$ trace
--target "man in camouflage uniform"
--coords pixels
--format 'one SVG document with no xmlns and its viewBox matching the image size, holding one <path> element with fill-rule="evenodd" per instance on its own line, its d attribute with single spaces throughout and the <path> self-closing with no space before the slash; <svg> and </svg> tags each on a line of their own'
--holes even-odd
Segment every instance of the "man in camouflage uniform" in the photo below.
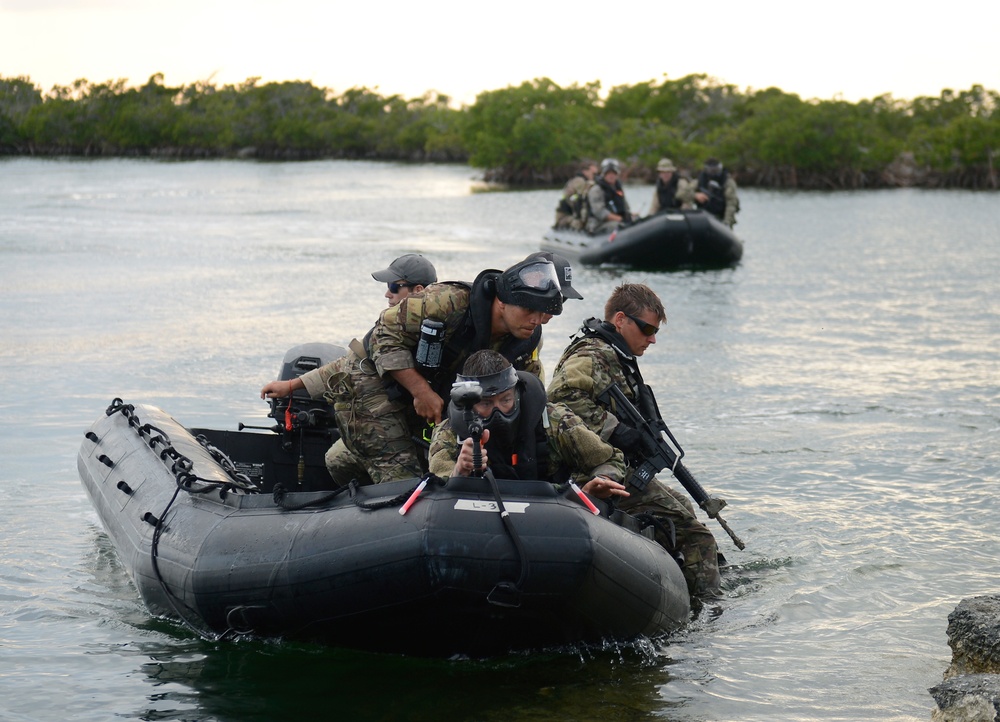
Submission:
<svg viewBox="0 0 1000 722">
<path fill-rule="evenodd" d="M 562 311 L 562 295 L 555 268 L 550 261 L 529 257 L 504 271 L 488 270 L 481 272 L 472 284 L 459 282 L 439 283 L 383 312 L 373 332 L 368 353 L 383 380 L 387 397 L 356 397 L 371 413 L 374 421 L 392 418 L 408 427 L 414 436 L 430 425 L 439 423 L 455 377 L 468 356 L 476 350 L 493 349 L 509 360 L 516 370 L 525 370 L 541 378 L 542 367 L 539 355 L 541 344 L 541 325 Z M 436 367 L 418 364 L 416 356 L 423 328 L 428 321 L 439 323 L 440 361 Z"/>
<path fill-rule="evenodd" d="M 606 304 L 604 322 L 594 318 L 586 320 L 580 333 L 565 350 L 556 367 L 548 392 L 549 401 L 563 403 L 575 412 L 591 430 L 623 452 L 630 463 L 640 458 L 641 444 L 638 431 L 619 421 L 597 398 L 615 382 L 638 407 L 638 395 L 646 391 L 636 361 L 655 340 L 659 327 L 666 319 L 662 302 L 646 285 L 626 283 L 615 289 Z M 717 543 L 710 530 L 696 518 L 693 506 L 685 495 L 670 488 L 657 478 L 653 480 L 640 492 L 630 485 L 626 476 L 626 487 L 632 494 L 619 502 L 619 508 L 630 513 L 646 512 L 668 518 L 676 530 L 676 548 L 684 557 L 682 568 L 691 596 L 696 599 L 717 595 L 720 584 Z M 672 542 L 662 529 L 656 529 L 657 541 L 670 550 Z"/>
<path fill-rule="evenodd" d="M 490 468 L 496 477 L 510 479 L 536 479 L 565 483 L 575 476 L 583 485 L 583 490 L 599 498 L 628 495 L 623 484 L 626 468 L 623 453 L 599 438 L 565 405 L 547 402 L 543 384 L 536 377 L 524 372 L 517 373 L 505 358 L 492 350 L 482 350 L 470 355 L 457 380 L 477 382 L 483 395 L 472 409 L 483 421 L 482 466 Z M 435 428 L 429 458 L 430 471 L 442 477 L 473 475 L 473 441 L 465 425 L 464 414 L 453 402 L 449 407 L 449 417 Z"/>
<path fill-rule="evenodd" d="M 586 205 L 586 195 L 598 171 L 598 165 L 592 160 L 582 161 L 579 171 L 565 184 L 560 201 L 557 207 L 554 225 L 555 229 L 568 228 L 582 231 L 585 220 L 581 216 L 581 209 Z"/>
<path fill-rule="evenodd" d="M 718 159 L 708 158 L 696 182 L 688 184 L 682 188 L 678 188 L 678 195 L 682 200 L 686 207 L 695 207 L 709 212 L 731 228 L 736 224 L 735 216 L 740 209 L 736 182 Z"/>
<path fill-rule="evenodd" d="M 261 392 L 262 399 L 290 396 L 294 390 L 304 388 L 313 399 L 323 398 L 332 405 L 341 436 L 326 453 L 325 461 L 332 478 L 341 486 L 355 479 L 363 483 L 378 483 L 395 477 L 386 475 L 386 468 L 393 474 L 399 469 L 404 469 L 406 478 L 422 474 L 422 465 L 406 429 L 387 428 L 385 438 L 369 438 L 348 400 L 356 396 L 376 396 L 382 389 L 382 384 L 371 361 L 366 358 L 363 344 L 355 339 L 346 355 L 294 379 L 274 381 L 264 386 Z M 374 279 L 388 284 L 384 295 L 390 308 L 412 294 L 419 293 L 437 280 L 436 270 L 429 260 L 418 254 L 407 254 L 396 259 L 386 268 L 372 273 Z M 374 459 L 374 463 L 364 463 L 366 458 Z"/>
<path fill-rule="evenodd" d="M 495 270 L 482 271 L 473 283 L 457 282 L 435 283 L 384 311 L 364 344 L 351 343 L 362 382 L 343 370 L 325 376 L 326 396 L 332 399 L 346 448 L 356 457 L 355 470 L 363 468 L 373 483 L 421 476 L 425 465 L 420 439 L 427 434 L 427 425 L 439 422 L 455 374 L 469 354 L 484 347 L 497 350 L 519 369 L 541 376 L 542 368 L 538 353 L 541 342 L 541 325 L 562 310 L 561 290 L 553 263 L 540 259 L 527 259 L 502 272 Z M 436 367 L 418 365 L 416 355 L 425 321 L 437 322 L 440 362 Z"/>
</svg>

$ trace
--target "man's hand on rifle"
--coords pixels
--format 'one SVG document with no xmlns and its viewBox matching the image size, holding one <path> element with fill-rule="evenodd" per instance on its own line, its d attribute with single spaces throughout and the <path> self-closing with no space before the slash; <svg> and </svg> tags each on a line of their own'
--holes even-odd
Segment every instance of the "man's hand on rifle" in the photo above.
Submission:
<svg viewBox="0 0 1000 722">
<path fill-rule="evenodd" d="M 629 457 L 636 457 L 640 456 L 643 450 L 642 436 L 636 429 L 621 421 L 609 437 L 609 443 L 617 448 L 621 449 Z"/>
</svg>

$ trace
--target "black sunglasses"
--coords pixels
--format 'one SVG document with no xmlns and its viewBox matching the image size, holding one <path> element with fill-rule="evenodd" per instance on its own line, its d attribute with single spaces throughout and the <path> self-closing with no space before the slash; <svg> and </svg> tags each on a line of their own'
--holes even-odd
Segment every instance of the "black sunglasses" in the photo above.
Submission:
<svg viewBox="0 0 1000 722">
<path fill-rule="evenodd" d="M 402 282 L 391 282 L 387 284 L 389 292 L 393 294 L 397 294 L 402 288 L 414 288 L 417 284 Z"/>
<path fill-rule="evenodd" d="M 648 337 L 651 337 L 659 332 L 659 326 L 655 326 L 627 313 L 623 312 L 625 316 L 635 323 L 642 334 Z"/>
</svg>

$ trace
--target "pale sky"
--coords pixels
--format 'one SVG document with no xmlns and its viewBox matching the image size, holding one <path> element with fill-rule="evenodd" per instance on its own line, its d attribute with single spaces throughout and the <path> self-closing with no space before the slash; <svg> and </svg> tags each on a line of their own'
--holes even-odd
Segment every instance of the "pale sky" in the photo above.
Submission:
<svg viewBox="0 0 1000 722">
<path fill-rule="evenodd" d="M 474 103 L 475 94 L 546 76 L 562 86 L 599 80 L 603 89 L 702 72 L 744 90 L 775 86 L 805 98 L 858 100 L 888 93 L 899 99 L 939 95 L 942 89 L 964 90 L 976 84 L 1000 91 L 1000 60 L 994 43 L 1000 28 L 1000 2 L 993 0 L 932 5 L 916 3 L 846 0 L 818 3 L 782 0 L 713 0 L 683 3 L 647 0 L 606 2 L 389 0 L 0 0 L 0 77 L 28 76 L 42 91 L 83 78 L 95 82 L 125 78 L 129 86 L 143 85 L 153 73 L 162 72 L 167 85 L 182 85 L 205 79 L 216 85 L 235 84 L 258 75 L 263 81 L 306 80 L 339 94 L 352 87 L 369 87 L 384 95 L 415 97 L 432 90 L 451 96 L 456 103 Z"/>
</svg>

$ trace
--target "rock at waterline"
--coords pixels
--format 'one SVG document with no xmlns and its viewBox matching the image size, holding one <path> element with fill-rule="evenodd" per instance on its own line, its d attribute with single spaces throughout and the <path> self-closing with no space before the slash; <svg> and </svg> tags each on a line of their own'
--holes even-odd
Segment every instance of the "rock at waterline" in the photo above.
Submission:
<svg viewBox="0 0 1000 722">
<path fill-rule="evenodd" d="M 952 677 L 929 690 L 939 707 L 931 715 L 932 722 L 1000 722 L 1000 675 L 988 674 L 970 674 Z"/>
<path fill-rule="evenodd" d="M 951 665 L 945 673 L 945 678 L 966 674 L 1000 674 L 1000 596 L 991 595 L 971 598 L 963 600 L 948 617 L 948 640 L 953 652 Z"/>
</svg>

